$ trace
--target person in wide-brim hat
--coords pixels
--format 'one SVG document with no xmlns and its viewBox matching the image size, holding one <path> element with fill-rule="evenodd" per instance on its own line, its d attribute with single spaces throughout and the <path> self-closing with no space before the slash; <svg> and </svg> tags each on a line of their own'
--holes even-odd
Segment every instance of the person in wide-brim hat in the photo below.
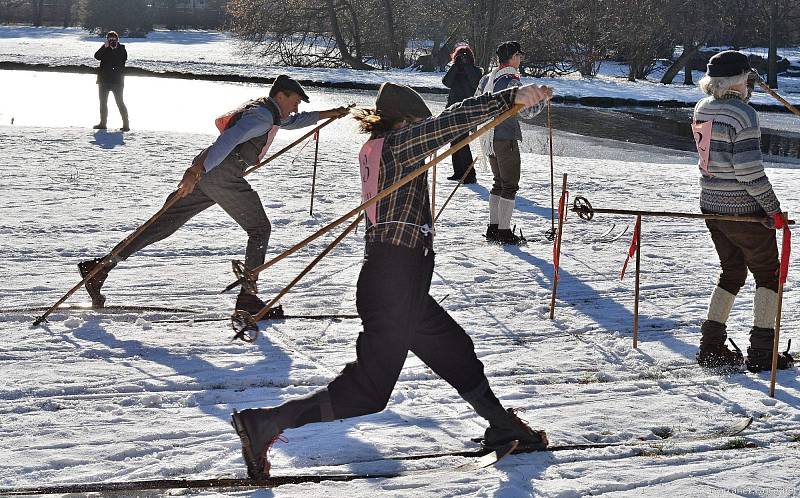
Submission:
<svg viewBox="0 0 800 498">
<path fill-rule="evenodd" d="M 265 479 L 269 473 L 268 449 L 284 430 L 312 423 L 354 417 L 382 411 L 386 406 L 410 350 L 454 388 L 489 424 L 484 440 L 486 446 L 495 447 L 516 439 L 525 447 L 540 449 L 548 445 L 544 431 L 531 429 L 510 410 L 506 410 L 493 393 L 469 336 L 429 294 L 434 265 L 433 236 L 433 219 L 429 201 L 427 174 L 423 174 L 366 210 L 365 259 L 357 284 L 356 306 L 364 328 L 357 339 L 356 358 L 328 386 L 302 398 L 296 398 L 272 408 L 250 408 L 233 414 L 233 424 L 241 440 L 243 454 L 250 478 Z M 552 96 L 549 88 L 532 85 L 467 99 L 434 117 L 419 94 L 407 86 L 386 83 L 380 88 L 374 107 L 351 111 L 369 138 L 359 153 L 363 199 L 372 198 L 424 164 L 425 158 L 458 136 L 520 103 L 530 107 Z"/>
</svg>

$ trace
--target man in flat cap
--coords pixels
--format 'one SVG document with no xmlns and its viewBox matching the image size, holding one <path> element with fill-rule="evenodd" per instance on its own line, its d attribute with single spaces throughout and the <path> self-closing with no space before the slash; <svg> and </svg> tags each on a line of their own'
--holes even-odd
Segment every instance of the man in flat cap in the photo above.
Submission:
<svg viewBox="0 0 800 498">
<path fill-rule="evenodd" d="M 85 286 L 92 299 L 93 307 L 103 307 L 105 300 L 101 288 L 109 272 L 119 261 L 123 261 L 140 250 L 169 236 L 193 217 L 214 204 L 219 204 L 248 234 L 245 258 L 245 268 L 250 269 L 263 264 L 271 231 L 271 225 L 258 195 L 243 177 L 243 172 L 264 158 L 279 128 L 296 129 L 313 125 L 322 119 L 344 116 L 349 111 L 345 108 L 308 112 L 298 112 L 299 103 L 310 101 L 301 85 L 288 76 L 280 75 L 275 80 L 267 97 L 250 101 L 238 108 L 216 119 L 215 123 L 220 133 L 214 143 L 195 157 L 192 164 L 185 172 L 176 192 L 169 196 L 177 195 L 180 199 L 126 247 L 98 273 L 86 282 Z M 266 305 L 251 290 L 243 286 L 235 307 L 255 315 Z M 104 257 L 79 263 L 79 270 L 84 277 L 97 265 L 103 263 Z"/>
<path fill-rule="evenodd" d="M 521 127 L 516 116 L 502 123 L 481 138 L 483 153 L 488 157 L 493 175 L 493 186 L 490 192 L 489 205 L 489 222 L 485 236 L 488 242 L 506 245 L 521 245 L 527 243 L 522 234 L 516 235 L 512 227 L 511 221 L 515 206 L 515 199 L 519 186 L 521 171 L 520 143 L 522 139 Z M 521 86 L 519 69 L 524 53 L 518 41 L 507 41 L 500 44 L 496 50 L 499 66 L 481 79 L 476 90 L 476 95 L 501 91 L 510 88 Z M 518 114 L 525 119 L 532 118 L 544 108 L 544 102 L 534 107 Z"/>
</svg>

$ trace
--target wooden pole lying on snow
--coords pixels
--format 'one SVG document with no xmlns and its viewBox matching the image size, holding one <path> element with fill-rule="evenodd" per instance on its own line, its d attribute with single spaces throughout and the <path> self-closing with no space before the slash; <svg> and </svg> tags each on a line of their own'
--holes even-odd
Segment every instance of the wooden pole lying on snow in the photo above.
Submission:
<svg viewBox="0 0 800 498">
<path fill-rule="evenodd" d="M 257 274 L 273 265 L 307 245 L 356 214 L 365 210 L 409 183 L 439 163 L 501 123 L 510 117 L 515 115 L 523 108 L 523 104 L 515 104 L 514 106 L 480 128 L 475 132 L 451 147 L 440 156 L 405 176 L 370 199 L 364 202 L 304 239 L 271 260 L 251 270 L 252 274 Z M 226 292 L 238 286 L 241 282 L 237 280 L 226 287 L 222 292 Z"/>
</svg>

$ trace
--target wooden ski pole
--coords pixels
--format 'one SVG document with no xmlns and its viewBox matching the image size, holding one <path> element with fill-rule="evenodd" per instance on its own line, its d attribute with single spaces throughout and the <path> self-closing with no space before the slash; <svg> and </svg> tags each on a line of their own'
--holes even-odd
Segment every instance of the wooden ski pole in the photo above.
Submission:
<svg viewBox="0 0 800 498">
<path fill-rule="evenodd" d="M 783 264 L 779 264 L 779 274 L 778 278 L 779 282 L 777 299 L 776 322 L 775 320 L 774 336 L 772 352 L 771 372 L 770 381 L 769 396 L 774 398 L 775 394 L 775 389 L 777 377 L 777 368 L 779 349 L 779 342 L 781 323 L 782 305 L 784 286 L 784 281 L 786 277 L 784 274 Z M 784 212 L 784 222 L 789 216 Z M 784 227 L 784 230 L 788 230 L 788 227 Z M 782 246 L 782 251 L 785 250 Z M 782 258 L 785 255 L 781 254 Z"/>
<path fill-rule="evenodd" d="M 286 286 L 267 304 L 255 315 L 251 319 L 246 319 L 246 323 L 252 324 L 249 330 L 253 330 L 253 324 L 266 317 L 281 298 L 285 295 L 330 252 L 350 233 L 355 229 L 360 221 L 364 218 L 363 212 L 313 260 Z M 236 328 L 238 313 L 246 313 L 244 312 L 236 312 L 232 319 L 234 328 L 237 332 L 236 338 L 245 338 L 243 333 L 246 329 L 240 331 Z M 257 336 L 246 342 L 253 342 Z M 256 325 L 254 330 L 258 330 Z"/>
<path fill-rule="evenodd" d="M 779 275 L 779 283 L 777 301 L 777 310 L 774 339 L 773 343 L 772 352 L 771 372 L 770 381 L 769 396 L 773 398 L 775 397 L 775 390 L 777 375 L 777 366 L 779 350 L 779 342 L 781 322 L 782 304 L 784 285 Z"/>
<path fill-rule="evenodd" d="M 357 213 L 377 203 L 412 181 L 446 158 L 450 157 L 456 152 L 489 131 L 508 118 L 516 114 L 523 108 L 522 104 L 515 104 L 514 106 L 484 125 L 475 132 L 451 147 L 435 160 L 425 164 L 416 170 L 408 174 L 370 199 L 364 202 L 304 239 L 271 260 L 257 267 L 250 270 L 253 274 L 257 274 L 273 265 L 307 245 L 345 221 Z M 222 293 L 229 291 L 242 283 L 238 280 L 226 286 Z"/>
<path fill-rule="evenodd" d="M 759 75 L 756 80 L 761 88 L 770 95 L 787 108 L 791 112 L 800 117 L 800 111 L 787 101 L 780 95 L 767 85 Z"/>
<path fill-rule="evenodd" d="M 246 176 L 267 164 L 302 142 L 310 136 L 339 118 L 340 117 L 333 117 L 316 126 L 306 133 L 268 158 L 249 168 L 244 172 L 243 176 Z"/>
<path fill-rule="evenodd" d="M 639 311 L 640 291 L 640 276 L 641 260 L 640 256 L 641 244 L 641 215 L 638 215 L 636 221 L 636 256 L 635 279 L 635 291 L 633 333 L 633 348 L 636 349 L 638 345 Z"/>
<path fill-rule="evenodd" d="M 565 204 L 559 213 L 559 222 L 556 234 L 556 249 L 554 261 L 553 278 L 553 283 L 550 307 L 550 320 L 554 319 L 558 280 L 559 280 L 558 273 L 557 261 L 560 260 L 561 248 L 564 222 L 567 210 L 566 205 L 567 200 L 565 196 L 567 189 L 567 174 L 564 172 L 562 179 L 562 190 L 561 199 L 564 199 L 564 204 Z"/>
<path fill-rule="evenodd" d="M 441 207 L 439 211 L 436 215 L 434 219 L 434 224 L 436 222 L 458 189 L 464 182 L 466 178 L 473 169 L 478 159 L 476 158 L 470 164 L 466 171 L 459 180 L 459 182 L 454 188 L 446 200 Z"/>
<path fill-rule="evenodd" d="M 315 147 L 313 168 L 312 181 L 311 195 L 310 206 L 310 216 L 313 216 L 313 210 L 315 190 L 315 184 L 317 168 L 318 161 L 319 141 L 318 129 L 315 138 Z"/>
<path fill-rule="evenodd" d="M 46 320 L 46 318 L 91 278 L 101 271 L 103 267 L 117 257 L 122 250 L 126 247 L 165 212 L 180 199 L 173 192 L 162 208 L 134 232 L 117 244 L 107 256 L 89 272 L 82 279 L 79 283 L 74 286 L 51 307 L 40 316 L 33 322 L 33 326 L 37 326 Z"/>
<path fill-rule="evenodd" d="M 45 321 L 47 317 L 54 311 L 90 279 L 100 272 L 105 265 L 118 256 L 120 252 L 134 240 L 147 228 L 159 218 L 180 199 L 175 194 L 177 191 L 171 194 L 161 209 L 135 231 L 115 246 L 109 254 L 84 277 L 50 308 L 33 322 L 33 326 L 37 326 Z M 316 127 L 299 139 L 290 144 L 268 158 L 244 172 L 245 176 L 260 167 L 274 160 L 301 142 L 311 134 L 322 128 L 338 118 L 331 118 Z"/>
<path fill-rule="evenodd" d="M 432 168 L 432 179 L 431 202 L 431 212 L 434 213 L 436 212 L 436 197 L 437 175 L 437 169 L 435 164 Z M 438 151 L 432 155 L 432 160 L 435 160 L 438 154 Z M 435 225 L 435 218 L 432 223 Z"/>
</svg>

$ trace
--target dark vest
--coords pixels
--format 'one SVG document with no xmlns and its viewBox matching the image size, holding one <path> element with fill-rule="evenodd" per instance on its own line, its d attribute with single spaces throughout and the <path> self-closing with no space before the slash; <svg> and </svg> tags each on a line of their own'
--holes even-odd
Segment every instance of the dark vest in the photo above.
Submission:
<svg viewBox="0 0 800 498">
<path fill-rule="evenodd" d="M 280 126 L 281 122 L 280 111 L 274 103 L 266 97 L 262 97 L 248 102 L 239 108 L 218 119 L 218 120 L 225 120 L 221 132 L 235 125 L 241 118 L 246 111 L 257 107 L 265 107 L 269 110 L 273 117 L 273 122 L 274 126 Z M 267 130 L 267 132 L 242 143 L 235 147 L 231 154 L 238 157 L 249 165 L 254 165 L 259 163 L 259 156 L 264 148 L 267 144 L 270 130 Z"/>
</svg>

